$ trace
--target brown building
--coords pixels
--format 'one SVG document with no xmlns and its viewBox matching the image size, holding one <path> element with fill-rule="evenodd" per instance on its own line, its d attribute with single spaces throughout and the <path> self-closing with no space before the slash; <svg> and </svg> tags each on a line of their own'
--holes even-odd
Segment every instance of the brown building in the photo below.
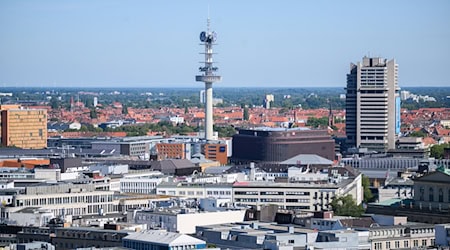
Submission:
<svg viewBox="0 0 450 250">
<path fill-rule="evenodd" d="M 186 159 L 186 144 L 184 143 L 158 143 L 157 145 L 156 143 L 157 153 L 157 158 L 158 160 L 171 159 Z"/>
<path fill-rule="evenodd" d="M 3 147 L 15 147 L 27 149 L 41 149 L 47 147 L 47 111 L 44 109 L 26 109 L 22 108 L 18 105 L 0 105 L 1 117 L 1 125 L 0 123 L 1 131 L 1 142 Z"/>
<path fill-rule="evenodd" d="M 294 128 L 290 129 L 282 128 L 265 128 L 240 129 L 238 134 L 233 136 L 232 147 L 233 152 L 231 161 L 238 164 L 245 164 L 249 162 L 280 162 L 288 159 L 300 154 L 316 154 L 330 160 L 334 160 L 334 141 L 328 134 L 326 130 L 312 130 L 301 128 Z"/>
<path fill-rule="evenodd" d="M 221 165 L 225 165 L 228 164 L 227 148 L 227 144 L 205 144 L 204 147 L 204 154 L 206 159 L 212 160 L 220 162 Z"/>
</svg>

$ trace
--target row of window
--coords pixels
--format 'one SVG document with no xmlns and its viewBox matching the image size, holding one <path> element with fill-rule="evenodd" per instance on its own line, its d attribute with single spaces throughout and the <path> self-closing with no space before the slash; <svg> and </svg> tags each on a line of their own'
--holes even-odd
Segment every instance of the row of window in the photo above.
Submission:
<svg viewBox="0 0 450 250">
<path fill-rule="evenodd" d="M 412 246 L 415 247 L 423 246 L 433 246 L 435 243 L 435 239 L 431 239 L 429 245 L 428 244 L 427 245 L 428 241 L 427 239 L 418 240 L 416 238 L 413 242 Z M 403 242 L 403 246 L 400 245 L 401 241 L 394 241 L 394 245 L 393 243 L 394 248 L 409 248 L 409 240 L 404 240 Z M 374 244 L 374 249 L 377 250 L 383 249 L 383 245 L 382 242 L 377 242 L 375 243 Z M 389 242 L 385 242 L 385 249 L 391 249 L 392 247 L 392 242 L 388 241 Z M 422 244 L 420 245 L 419 246 L 419 241 Z"/>
<path fill-rule="evenodd" d="M 61 197 L 42 198 L 24 199 L 17 199 L 16 201 L 16 205 L 17 207 L 26 206 L 30 206 L 49 205 L 58 204 L 81 203 L 95 203 L 112 202 L 114 196 L 110 195 L 90 195 L 88 196 L 83 196 Z"/>
<path fill-rule="evenodd" d="M 440 202 L 444 202 L 444 192 L 442 188 L 439 188 L 438 191 L 437 196 L 435 196 L 434 188 L 433 187 L 429 187 L 428 190 L 428 198 L 427 202 L 428 201 L 434 202 L 432 201 Z M 425 189 L 422 185 L 419 189 L 419 200 L 421 201 L 425 201 Z M 450 187 L 447 192 L 447 202 L 450 202 Z M 436 198 L 438 199 L 435 199 Z"/>
</svg>

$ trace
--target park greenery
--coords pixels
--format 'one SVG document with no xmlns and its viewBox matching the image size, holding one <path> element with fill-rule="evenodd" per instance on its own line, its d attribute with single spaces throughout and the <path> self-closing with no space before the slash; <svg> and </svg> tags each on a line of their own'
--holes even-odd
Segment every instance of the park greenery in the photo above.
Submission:
<svg viewBox="0 0 450 250">
<path fill-rule="evenodd" d="M 424 138 L 428 136 L 428 134 L 423 131 L 414 131 L 410 133 L 409 136 L 410 137 L 419 137 Z"/>
<path fill-rule="evenodd" d="M 435 158 L 438 159 L 442 159 L 444 156 L 444 149 L 449 148 L 450 148 L 450 143 L 443 143 L 445 144 L 440 144 L 432 146 L 430 150 L 430 156 Z"/>
<path fill-rule="evenodd" d="M 365 203 L 372 202 L 374 198 L 374 196 L 371 190 L 370 189 L 370 181 L 368 176 L 362 175 L 362 183 L 363 189 L 364 201 Z"/>
<path fill-rule="evenodd" d="M 361 205 L 357 205 L 355 201 L 352 196 L 353 195 L 345 195 L 347 196 L 343 196 L 335 197 L 331 203 L 330 203 L 332 207 L 334 214 L 340 216 L 348 216 L 359 217 L 364 213 L 364 209 Z"/>
<path fill-rule="evenodd" d="M 129 107 L 137 108 L 186 107 L 202 107 L 199 98 L 199 92 L 202 88 L 106 88 L 89 88 L 85 89 L 69 88 L 18 88 L 6 87 L 1 91 L 11 93 L 13 95 L 2 97 L 2 104 L 22 102 L 50 105 L 53 109 L 64 108 L 69 109 L 71 101 L 79 101 L 89 108 L 93 108 L 93 96 L 97 97 L 101 105 L 106 106 L 116 102 L 122 103 L 123 107 L 122 113 L 126 114 Z M 262 106 L 266 94 L 274 95 L 274 101 L 270 106 L 280 108 L 285 111 L 295 108 L 311 109 L 322 108 L 345 109 L 345 99 L 340 96 L 345 93 L 344 85 L 341 87 L 328 88 L 214 88 L 214 97 L 223 99 L 223 103 L 217 106 L 240 106 L 244 105 L 249 107 Z M 427 107 L 450 107 L 449 88 L 441 87 L 428 88 L 402 88 L 419 95 L 428 95 L 436 98 L 436 102 L 416 102 L 408 100 L 402 102 L 402 107 L 410 110 Z"/>
<path fill-rule="evenodd" d="M 144 136 L 148 134 L 148 132 L 157 132 L 161 135 L 172 135 L 176 134 L 183 135 L 187 135 L 193 132 L 197 132 L 201 129 L 196 126 L 190 126 L 185 124 L 181 124 L 175 125 L 170 122 L 162 121 L 157 123 L 135 124 L 121 126 L 116 128 L 109 128 L 103 129 L 99 127 L 95 127 L 90 124 L 83 124 L 79 130 L 73 129 L 67 129 L 66 132 L 74 132 L 78 131 L 83 132 L 126 132 L 127 136 Z M 236 132 L 236 128 L 229 126 L 214 126 L 214 131 L 218 131 L 219 137 L 232 137 Z"/>
</svg>

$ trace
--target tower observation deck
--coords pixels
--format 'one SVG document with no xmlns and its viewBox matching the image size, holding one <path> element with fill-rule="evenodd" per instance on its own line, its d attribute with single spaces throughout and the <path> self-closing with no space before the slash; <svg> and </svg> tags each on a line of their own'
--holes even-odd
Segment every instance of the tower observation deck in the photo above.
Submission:
<svg viewBox="0 0 450 250">
<path fill-rule="evenodd" d="M 207 24 L 207 31 L 201 31 L 200 36 L 201 45 L 204 46 L 204 52 L 200 53 L 204 55 L 205 61 L 203 62 L 201 67 L 199 67 L 200 75 L 196 75 L 196 81 L 204 82 L 205 86 L 205 95 L 206 99 L 205 104 L 205 140 L 213 140 L 213 97 L 212 84 L 215 82 L 221 81 L 222 77 L 216 74 L 218 67 L 214 66 L 213 59 L 213 45 L 216 45 L 217 36 L 216 32 L 210 30 L 210 21 L 208 17 Z"/>
</svg>

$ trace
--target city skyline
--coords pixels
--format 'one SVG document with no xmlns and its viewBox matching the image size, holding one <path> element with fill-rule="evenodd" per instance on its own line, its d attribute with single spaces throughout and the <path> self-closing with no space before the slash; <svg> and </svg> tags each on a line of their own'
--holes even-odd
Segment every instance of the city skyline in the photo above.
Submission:
<svg viewBox="0 0 450 250">
<path fill-rule="evenodd" d="M 355 1 L 347 1 L 338 3 L 309 1 L 287 1 L 280 4 L 268 1 L 224 2 L 208 1 L 159 3 L 152 1 L 95 1 L 62 2 L 58 1 L 1 1 L 0 6 L 0 34 L 4 40 L 0 44 L 0 86 L 25 87 L 189 87 L 203 87 L 193 77 L 198 71 L 202 57 L 198 52 L 198 34 L 203 31 L 209 8 L 212 29 L 218 33 L 220 43 L 217 47 L 219 66 L 225 79 L 215 87 L 345 87 L 346 81 L 345 76 L 351 63 L 366 55 L 394 59 L 401 65 L 399 83 L 400 87 L 428 86 L 449 86 L 446 76 L 446 59 L 450 53 L 450 18 L 447 14 L 450 9 L 450 3 L 446 1 L 435 1 L 432 5 L 419 1 L 405 1 L 366 3 Z"/>
</svg>

